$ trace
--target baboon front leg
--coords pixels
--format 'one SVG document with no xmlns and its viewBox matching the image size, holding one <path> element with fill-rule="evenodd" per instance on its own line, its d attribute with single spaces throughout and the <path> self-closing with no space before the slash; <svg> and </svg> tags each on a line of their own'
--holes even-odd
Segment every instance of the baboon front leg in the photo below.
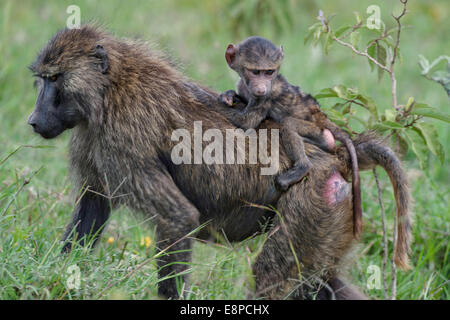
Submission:
<svg viewBox="0 0 450 320">
<path fill-rule="evenodd" d="M 158 285 L 158 294 L 166 298 L 173 299 L 179 298 L 179 290 L 183 284 L 187 283 L 187 275 L 182 275 L 189 267 L 188 263 L 191 262 L 192 240 L 186 237 L 195 227 L 187 224 L 182 227 L 171 223 L 163 228 L 157 228 L 156 236 L 158 241 L 157 250 L 160 255 L 158 256 L 157 260 L 158 274 L 160 281 Z M 170 228 L 180 228 L 174 233 Z"/>
<path fill-rule="evenodd" d="M 104 228 L 105 224 L 109 217 L 111 209 L 108 199 L 102 196 L 86 191 L 82 195 L 74 211 L 72 221 L 68 226 L 62 240 L 66 243 L 63 248 L 63 252 L 67 252 L 71 250 L 72 244 L 70 240 L 74 239 L 78 239 L 81 245 L 85 245 L 89 238 L 89 237 L 93 237 L 95 244 Z"/>
</svg>

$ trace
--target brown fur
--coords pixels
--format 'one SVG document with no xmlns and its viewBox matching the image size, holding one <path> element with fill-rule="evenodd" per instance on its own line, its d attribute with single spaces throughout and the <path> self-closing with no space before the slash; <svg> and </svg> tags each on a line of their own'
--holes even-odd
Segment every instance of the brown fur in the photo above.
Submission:
<svg viewBox="0 0 450 320">
<path fill-rule="evenodd" d="M 217 128 L 223 132 L 228 128 L 235 128 L 221 112 L 225 109 L 216 103 L 217 93 L 189 81 L 170 64 L 162 55 L 150 50 L 140 42 L 118 39 L 90 25 L 57 33 L 39 55 L 32 67 L 33 72 L 41 74 L 64 72 L 60 94 L 71 101 L 68 111 L 82 113 L 82 119 L 73 129 L 70 147 L 70 164 L 76 187 L 82 194 L 64 238 L 67 242 L 66 250 L 70 250 L 73 231 L 81 238 L 87 237 L 91 231 L 98 236 L 108 218 L 110 209 L 123 204 L 154 218 L 157 228 L 157 247 L 162 250 L 169 246 L 170 254 L 161 255 L 158 260 L 159 276 L 164 277 L 185 271 L 190 260 L 191 239 L 184 237 L 202 223 L 209 222 L 208 228 L 224 232 L 230 241 L 239 241 L 262 231 L 260 226 L 269 221 L 273 233 L 267 240 L 253 267 L 257 296 L 279 298 L 291 272 L 297 268 L 290 242 L 301 265 L 302 277 L 318 274 L 324 283 L 337 279 L 344 257 L 352 247 L 352 199 L 346 183 L 341 189 L 342 200 L 333 206 L 324 202 L 322 195 L 328 177 L 339 170 L 347 171 L 346 152 L 342 152 L 343 160 L 310 144 L 305 145 L 308 156 L 313 160 L 312 177 L 296 184 L 283 194 L 276 190 L 273 177 L 260 175 L 261 165 L 183 165 L 173 165 L 169 154 L 175 143 L 170 140 L 171 134 L 177 127 L 192 131 L 193 121 L 202 120 L 204 129 Z M 178 297 L 175 277 L 159 282 L 159 293 L 166 297 Z M 100 59 L 91 53 L 99 43 L 109 56 L 109 67 L 104 74 L 96 67 Z M 368 169 L 380 163 L 367 146 L 359 150 L 356 142 L 357 149 Z M 248 203 L 276 206 L 283 220 L 269 211 L 245 205 Z M 391 173 L 394 184 L 403 183 L 403 172 Z M 281 149 L 281 167 L 286 168 L 291 164 Z M 277 124 L 267 121 L 260 128 L 277 128 Z M 205 228 L 198 236 L 207 237 Z M 397 159 L 392 152 L 386 156 Z M 39 117 L 47 116 L 36 111 Z M 99 193 L 110 197 L 100 197 Z"/>
</svg>

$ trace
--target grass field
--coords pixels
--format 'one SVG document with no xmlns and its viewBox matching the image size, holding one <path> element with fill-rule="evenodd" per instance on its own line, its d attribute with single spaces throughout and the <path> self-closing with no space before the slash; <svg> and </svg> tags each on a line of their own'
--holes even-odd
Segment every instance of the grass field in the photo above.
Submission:
<svg viewBox="0 0 450 320">
<path fill-rule="evenodd" d="M 150 219 L 123 209 L 115 212 L 95 253 L 79 248 L 67 256 L 60 255 L 61 245 L 59 241 L 72 212 L 74 200 L 67 168 L 69 131 L 56 140 L 45 141 L 34 134 L 26 122 L 32 110 L 36 96 L 31 75 L 27 68 L 39 50 L 57 30 L 65 26 L 67 5 L 76 4 L 81 8 L 82 20 L 100 23 L 119 36 L 145 38 L 173 56 L 188 76 L 219 91 L 233 88 L 237 77 L 227 68 L 223 56 L 226 45 L 250 35 L 245 27 L 236 27 L 233 20 L 239 10 L 238 1 L 135 1 L 131 4 L 123 1 L 23 1 L 1 0 L 0 8 L 0 299 L 157 299 L 154 232 Z M 291 82 L 300 85 L 303 90 L 315 94 L 323 88 L 342 83 L 349 87 L 356 86 L 386 108 L 391 108 L 390 83 L 386 76 L 379 84 L 375 73 L 370 73 L 368 63 L 343 48 L 334 47 L 327 57 L 321 49 L 302 44 L 308 26 L 314 23 L 318 10 L 340 14 L 332 21 L 354 23 L 353 11 L 364 12 L 374 1 L 328 1 L 320 0 L 294 5 L 291 11 L 292 25 L 275 28 L 270 16 L 264 16 L 257 25 L 258 33 L 284 46 L 285 60 L 282 71 Z M 449 187 L 450 171 L 447 159 L 442 165 L 435 156 L 429 156 L 429 170 L 421 170 L 411 151 L 405 158 L 404 164 L 409 176 L 415 203 L 412 254 L 413 270 L 397 274 L 397 299 L 450 299 L 449 237 L 450 233 Z M 450 6 L 447 0 L 429 1 L 411 2 L 401 43 L 403 62 L 396 67 L 400 100 L 405 102 L 411 95 L 449 114 L 449 99 L 441 86 L 421 77 L 417 55 L 422 54 L 431 60 L 443 54 L 450 54 L 449 22 Z M 264 235 L 232 246 L 226 243 L 212 246 L 199 243 L 195 244 L 190 287 L 186 299 L 244 299 L 251 289 L 251 265 L 264 241 Z M 383 298 L 383 289 L 368 289 L 366 284 L 371 276 L 368 266 L 382 266 L 382 229 L 375 182 L 370 171 L 362 174 L 365 232 L 348 275 L 371 298 Z M 379 169 L 389 228 L 392 232 L 394 206 L 392 189 L 386 174 Z M 448 125 L 438 121 L 430 121 L 438 130 L 445 153 L 449 153 L 450 133 Z M 382 20 L 393 26 L 389 13 L 399 8 L 387 1 L 379 2 Z M 81 270 L 79 289 L 68 289 L 74 278 L 70 270 L 74 264 Z"/>
</svg>

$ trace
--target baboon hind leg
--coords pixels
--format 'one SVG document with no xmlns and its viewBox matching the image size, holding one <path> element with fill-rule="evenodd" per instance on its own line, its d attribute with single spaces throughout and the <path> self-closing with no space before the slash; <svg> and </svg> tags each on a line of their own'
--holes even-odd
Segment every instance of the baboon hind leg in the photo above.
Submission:
<svg viewBox="0 0 450 320">
<path fill-rule="evenodd" d="M 157 260 L 158 274 L 160 281 L 158 285 L 158 293 L 163 297 L 175 299 L 179 297 L 179 286 L 187 282 L 187 276 L 186 272 L 189 267 L 189 263 L 191 260 L 192 242 L 189 236 L 199 225 L 199 213 L 197 209 L 180 191 L 168 173 L 154 172 L 148 188 L 149 194 L 142 199 L 143 205 L 140 210 L 152 215 L 156 213 L 156 235 L 158 256 Z"/>
<path fill-rule="evenodd" d="M 285 234 L 281 225 L 278 230 L 267 239 L 253 266 L 253 272 L 255 279 L 255 293 L 257 298 L 275 299 L 279 299 L 283 297 L 284 290 L 289 276 L 292 270 L 296 265 L 296 261 L 289 245 L 289 240 L 287 234 Z"/>
</svg>

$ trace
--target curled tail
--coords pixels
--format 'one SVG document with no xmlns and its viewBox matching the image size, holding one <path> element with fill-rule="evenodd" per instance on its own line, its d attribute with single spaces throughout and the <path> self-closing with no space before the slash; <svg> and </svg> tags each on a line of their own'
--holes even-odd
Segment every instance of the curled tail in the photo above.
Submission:
<svg viewBox="0 0 450 320">
<path fill-rule="evenodd" d="M 347 136 L 337 131 L 334 131 L 333 134 L 335 138 L 343 143 L 347 149 L 350 156 L 351 161 L 352 173 L 352 180 L 353 202 L 353 230 L 355 238 L 359 239 L 362 232 L 362 210 L 360 182 L 360 178 L 359 173 L 357 152 L 351 139 Z"/>
<path fill-rule="evenodd" d="M 410 268 L 408 255 L 410 251 L 411 231 L 411 219 L 410 215 L 411 199 L 407 178 L 402 166 L 401 162 L 393 150 L 378 138 L 376 134 L 370 132 L 364 133 L 357 137 L 354 141 L 356 151 L 360 170 L 367 170 L 372 169 L 379 165 L 383 167 L 387 173 L 393 186 L 395 200 L 396 202 L 396 212 L 398 223 L 397 228 L 397 238 L 394 247 L 394 261 L 399 268 L 406 270 Z M 340 152 L 342 155 L 342 147 Z M 348 159 L 348 155 L 344 156 Z"/>
</svg>

